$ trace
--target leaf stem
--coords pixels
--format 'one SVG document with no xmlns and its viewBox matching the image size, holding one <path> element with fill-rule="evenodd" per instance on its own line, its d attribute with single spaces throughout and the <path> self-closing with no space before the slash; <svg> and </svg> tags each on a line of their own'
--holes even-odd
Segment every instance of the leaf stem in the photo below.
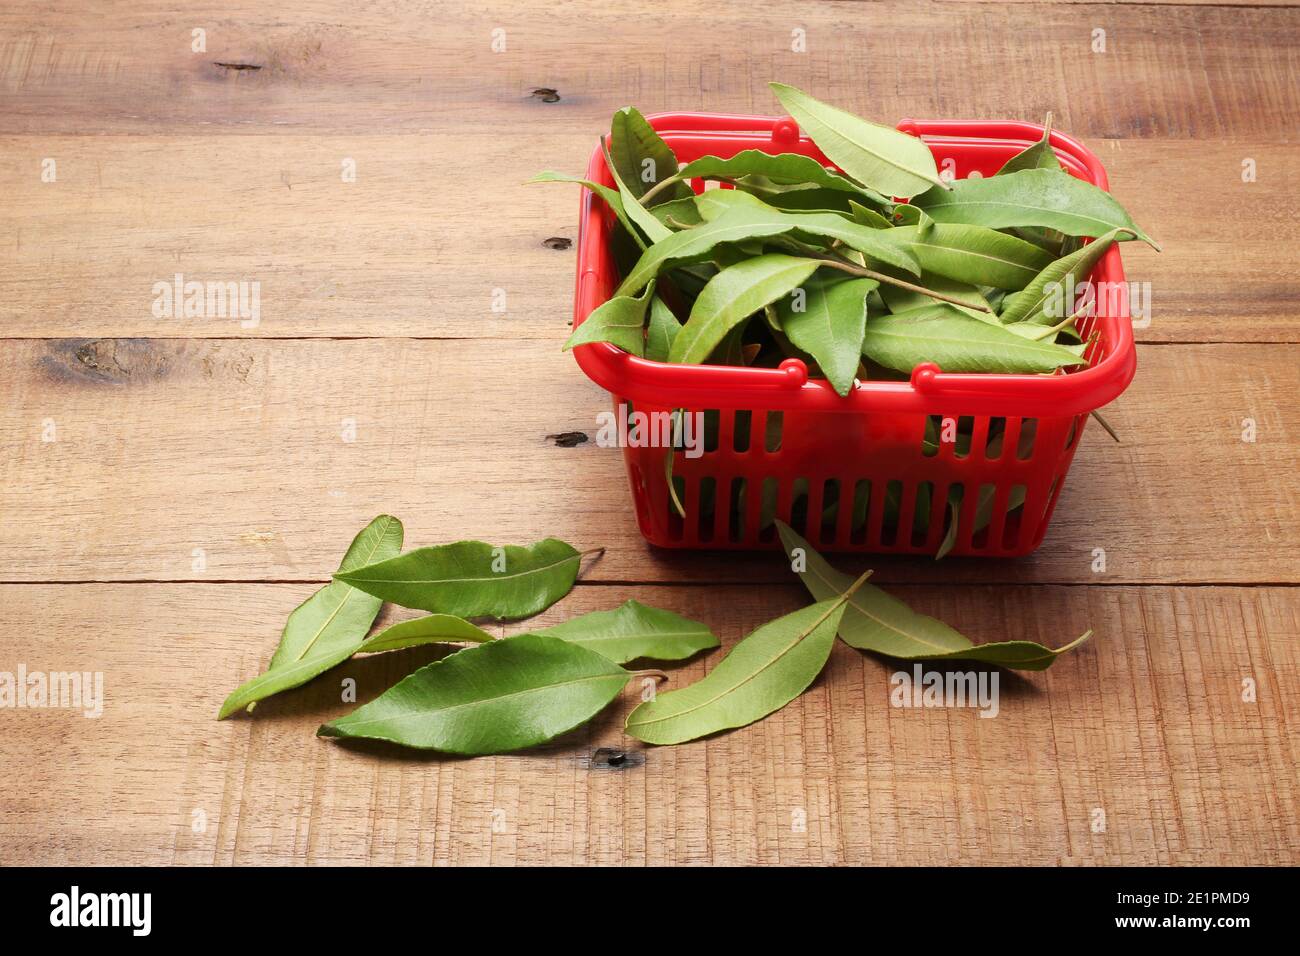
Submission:
<svg viewBox="0 0 1300 956">
<path fill-rule="evenodd" d="M 580 560 L 592 555 L 600 556 L 604 554 L 606 550 L 604 546 L 580 552 L 579 556 Z"/>
<path fill-rule="evenodd" d="M 657 183 L 643 194 L 640 198 L 641 205 L 648 207 L 651 200 L 663 190 L 672 184 L 681 181 L 680 174 L 676 174 L 666 178 Z"/>
<path fill-rule="evenodd" d="M 822 260 L 825 264 L 854 275 L 870 278 L 942 301 L 977 311 L 993 314 L 990 308 L 967 302 L 879 272 L 862 267 L 832 255 L 813 254 L 812 257 Z"/>
</svg>

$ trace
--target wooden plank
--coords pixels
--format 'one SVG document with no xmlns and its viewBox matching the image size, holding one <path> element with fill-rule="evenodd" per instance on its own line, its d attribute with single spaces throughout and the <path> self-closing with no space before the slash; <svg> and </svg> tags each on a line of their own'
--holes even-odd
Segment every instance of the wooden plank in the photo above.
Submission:
<svg viewBox="0 0 1300 956">
<path fill-rule="evenodd" d="M 973 709 L 903 709 L 890 706 L 890 681 L 898 666 L 839 645 L 823 678 L 788 708 L 751 727 L 680 747 L 643 749 L 621 733 L 622 720 L 636 701 L 636 685 L 594 722 L 539 751 L 463 761 L 314 739 L 316 725 L 349 709 L 338 700 L 342 678 L 355 678 L 363 702 L 435 654 L 427 649 L 359 659 L 302 689 L 262 703 L 253 719 L 213 720 L 225 692 L 260 669 L 273 648 L 283 615 L 312 589 L 303 585 L 1 586 L 0 670 L 103 672 L 104 712 L 94 720 L 69 710 L 4 710 L 0 751 L 8 778 L 0 797 L 0 864 L 478 863 L 908 863 L 1293 864 L 1300 862 L 1300 797 L 1295 776 L 1300 594 L 1295 588 L 900 588 L 900 596 L 986 640 L 1015 634 L 1058 642 L 1091 625 L 1098 637 L 1044 674 L 1000 674 L 998 716 L 982 720 Z M 634 597 L 706 620 L 730 647 L 744 632 L 806 600 L 797 588 L 582 587 L 545 615 L 544 623 Z M 597 747 L 626 748 L 633 758 L 623 772 L 590 767 Z M 720 656 L 671 668 L 671 687 L 699 678 Z M 1257 700 L 1242 701 L 1245 679 L 1255 681 Z M 94 609 L 94 636 L 86 634 L 87 608 Z"/>
<path fill-rule="evenodd" d="M 76 133 L 188 131 L 198 124 L 229 130 L 305 129 L 354 133 L 456 127 L 509 132 L 544 116 L 556 131 L 585 132 L 626 102 L 659 109 L 772 110 L 764 83 L 777 77 L 881 118 L 911 115 L 994 117 L 1056 110 L 1061 126 L 1088 137 L 1270 137 L 1290 128 L 1300 108 L 1300 92 L 1293 81 L 1300 64 L 1300 13 L 1292 9 L 1206 6 L 914 4 L 900 2 L 825 4 L 798 9 L 768 0 L 738 6 L 691 0 L 666 6 L 649 19 L 633 4 L 523 1 L 502 12 L 462 3 L 439 4 L 435 12 L 420 0 L 360 6 L 344 0 L 305 0 L 285 10 L 246 0 L 224 4 L 219 20 L 198 10 L 179 13 L 167 0 L 151 0 L 102 15 L 82 5 L 36 9 L 10 5 L 0 12 L 0 123 L 9 132 Z M 192 51 L 193 28 L 207 29 L 205 51 Z M 559 91 L 559 101 L 546 103 L 531 91 L 542 87 Z M 1096 29 L 1107 31 L 1105 53 L 1093 52 Z M 504 50 L 493 52 L 494 30 L 504 30 Z M 799 29 L 806 53 L 794 52 Z"/>
<path fill-rule="evenodd" d="M 0 328 L 5 336 L 186 336 L 205 337 L 380 336 L 537 338 L 559 343 L 571 318 L 575 251 L 549 248 L 546 239 L 576 240 L 578 189 L 563 185 L 521 185 L 543 167 L 581 173 L 606 116 L 578 134 L 553 135 L 537 120 L 512 137 L 473 131 L 367 137 L 299 135 L 141 137 L 19 136 L 0 140 L 1 231 L 13 238 L 0 253 Z M 1300 238 L 1284 228 L 1260 228 L 1300 217 L 1293 183 L 1300 179 L 1300 154 L 1283 143 L 1108 140 L 1091 143 L 1109 169 L 1114 191 L 1165 248 L 1163 255 L 1131 243 L 1123 248 L 1128 275 L 1153 305 L 1137 334 L 1142 341 L 1300 341 L 1300 293 L 1291 263 L 1300 259 Z M 185 319 L 178 308 L 158 315 L 156 282 L 173 287 L 177 273 L 192 281 L 257 283 L 257 310 Z M 1188 196 L 1212 197 L 1230 212 L 1207 230 L 1204 202 L 1188 202 Z M 45 158 L 56 160 L 57 182 L 40 181 Z M 343 160 L 357 163 L 356 183 L 342 181 Z M 1254 162 L 1256 181 L 1241 181 L 1246 160 Z"/>
<path fill-rule="evenodd" d="M 350 341 L 21 340 L 9 343 L 0 386 L 0 510 L 0 580 L 324 580 L 347 542 L 372 515 L 386 511 L 403 517 L 411 546 L 471 537 L 506 543 L 557 535 L 581 547 L 610 549 L 588 574 L 598 581 L 788 581 L 781 562 L 768 554 L 665 553 L 646 548 L 633 520 L 622 458 L 616 449 L 596 447 L 597 418 L 609 401 L 552 342 L 354 340 Z M 1045 544 L 1035 556 L 1014 562 L 879 559 L 881 580 L 946 581 L 1221 583 L 1300 581 L 1295 555 L 1300 536 L 1300 440 L 1293 412 L 1300 383 L 1300 345 L 1155 346 L 1141 347 L 1136 382 L 1106 413 L 1125 441 L 1117 445 L 1095 427 L 1087 428 Z M 590 439 L 574 447 L 558 447 L 555 435 L 577 431 Z M 1255 441 L 1242 441 L 1245 419 L 1255 421 Z M 1095 574 L 1096 548 L 1105 551 L 1105 572 Z"/>
</svg>

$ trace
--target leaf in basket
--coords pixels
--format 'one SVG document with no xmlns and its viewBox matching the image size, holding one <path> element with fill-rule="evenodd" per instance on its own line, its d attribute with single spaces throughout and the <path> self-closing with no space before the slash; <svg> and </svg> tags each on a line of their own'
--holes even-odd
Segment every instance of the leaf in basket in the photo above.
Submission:
<svg viewBox="0 0 1300 956">
<path fill-rule="evenodd" d="M 407 607 L 470 618 L 521 619 L 540 612 L 568 593 L 576 579 L 582 555 L 565 542 L 550 537 L 527 547 L 515 546 L 496 547 L 480 541 L 462 541 L 446 545 L 421 548 L 387 560 L 336 574 L 335 578 L 381 598 Z"/>
<path fill-rule="evenodd" d="M 725 160 L 716 156 L 704 156 L 687 164 L 681 171 L 681 177 L 687 180 L 695 178 L 722 180 L 731 180 L 749 176 L 760 176 L 776 185 L 795 185 L 804 184 L 864 196 L 873 202 L 888 203 L 887 197 L 861 186 L 829 169 L 811 157 L 794 153 L 774 154 L 755 149 L 742 151 Z"/>
<path fill-rule="evenodd" d="M 1089 275 L 1101 258 L 1124 230 L 1118 229 L 1106 233 L 1072 253 L 1049 264 L 1022 290 L 1007 297 L 999 318 L 1005 324 L 1028 322 L 1051 325 L 1074 310 L 1074 302 L 1064 302 L 1066 289 L 1073 283 L 1078 283 Z"/>
<path fill-rule="evenodd" d="M 660 297 L 656 295 L 651 300 L 649 321 L 645 335 L 645 358 L 655 361 L 666 362 L 673 343 L 682 326 L 673 313 Z"/>
<path fill-rule="evenodd" d="M 645 349 L 645 337 L 643 329 L 647 307 L 653 288 L 648 285 L 639 296 L 615 296 L 599 306 L 574 330 L 562 348 L 566 351 L 576 346 L 600 342 L 609 342 L 634 355 L 642 356 Z"/>
<path fill-rule="evenodd" d="M 462 618 L 447 614 L 434 614 L 394 624 L 365 641 L 357 650 L 361 653 L 377 653 L 430 644 L 457 643 L 483 643 L 494 639 L 492 635 Z"/>
<path fill-rule="evenodd" d="M 827 661 L 848 599 L 865 579 L 865 575 L 836 595 L 762 625 L 742 640 L 704 678 L 684 688 L 659 695 L 652 701 L 640 704 L 626 719 L 625 733 L 650 744 L 676 744 L 757 721 L 784 706 L 800 694 L 815 680 Z"/>
<path fill-rule="evenodd" d="M 528 184 L 536 183 L 557 182 L 581 185 L 602 198 L 614 213 L 619 222 L 640 248 L 644 250 L 646 243 L 628 215 L 619 192 L 606 186 L 583 178 L 550 171 L 545 171 L 535 176 Z"/>
<path fill-rule="evenodd" d="M 986 227 L 960 224 L 931 223 L 927 226 L 901 226 L 882 233 L 889 239 L 903 243 L 914 253 L 923 270 L 963 283 L 1015 290 L 1022 289 L 1052 261 L 1051 256 L 1032 243 Z"/>
<path fill-rule="evenodd" d="M 800 234 L 838 241 L 851 249 L 865 254 L 878 262 L 914 275 L 920 275 L 918 260 L 905 243 L 891 241 L 886 231 L 863 225 L 832 212 L 788 212 L 774 208 L 756 197 L 740 190 L 710 190 L 696 198 L 697 207 L 705 222 L 716 222 L 725 217 L 739 219 L 750 215 L 755 222 L 779 223 Z"/>
<path fill-rule="evenodd" d="M 866 186 L 883 194 L 904 198 L 914 196 L 936 184 L 941 190 L 948 187 L 939 179 L 933 156 L 928 148 L 920 139 L 886 126 L 875 124 L 824 103 L 793 87 L 778 83 L 769 83 L 770 87 L 781 104 L 826 156 L 849 176 Z"/>
<path fill-rule="evenodd" d="M 1081 359 L 1066 348 L 1051 343 L 1031 341 L 995 325 L 975 319 L 944 303 L 886 316 L 870 316 L 862 349 L 865 356 L 883 366 L 908 373 L 923 362 L 934 362 L 944 372 L 1048 372 L 1061 367 L 1081 364 Z"/>
<path fill-rule="evenodd" d="M 786 295 L 775 304 L 781 329 L 795 346 L 813 357 L 839 395 L 846 396 L 851 388 L 860 362 L 867 314 L 866 296 L 880 284 L 871 278 L 821 279 L 810 282 L 803 289 L 803 295 Z"/>
<path fill-rule="evenodd" d="M 917 285 L 960 301 L 951 303 L 955 308 L 982 321 L 998 323 L 991 305 L 978 287 L 923 271 Z M 879 291 L 890 311 L 896 313 L 936 304 L 934 299 L 922 293 L 883 283 Z"/>
<path fill-rule="evenodd" d="M 864 584 L 850 599 L 838 629 L 840 638 L 852 647 L 906 660 L 930 660 L 955 659 L 983 661 L 1015 669 L 1043 670 L 1051 666 L 1059 655 L 1080 645 L 1092 634 L 1091 630 L 1063 647 L 1052 649 L 1032 641 L 1009 641 L 975 645 L 964 636 L 937 619 L 915 612 L 903 602 L 870 584 Z M 788 557 L 800 548 L 805 569 L 798 575 L 815 600 L 824 600 L 843 592 L 853 578 L 836 570 L 804 539 L 783 522 L 777 521 L 778 530 Z"/>
<path fill-rule="evenodd" d="M 997 229 L 1031 226 L 1050 228 L 1071 236 L 1101 236 L 1114 229 L 1124 229 L 1133 238 L 1141 239 L 1158 250 L 1159 246 L 1133 223 L 1127 212 L 1109 193 L 1062 170 L 1028 169 L 1002 176 L 957 180 L 951 190 L 932 189 L 912 201 L 938 223 L 963 223 Z"/>
<path fill-rule="evenodd" d="M 278 646 L 265 672 L 245 683 L 230 694 L 221 707 L 218 719 L 224 719 L 238 710 L 279 692 L 299 686 L 351 657 L 362 643 L 381 607 L 382 601 L 345 583 L 335 581 L 316 592 L 289 615 Z M 399 554 L 402 545 L 403 529 L 400 520 L 388 515 L 379 515 L 354 538 L 339 567 L 341 573 Z"/>
<path fill-rule="evenodd" d="M 947 525 L 944 538 L 936 551 L 935 560 L 939 560 L 946 556 L 956 544 L 959 527 L 958 523 L 962 501 L 962 491 L 955 487 L 950 489 L 947 504 Z M 991 523 L 993 506 L 996 496 L 996 485 L 981 485 L 975 513 L 972 535 L 977 534 Z M 1008 513 L 1023 505 L 1026 497 L 1025 485 L 1014 485 L 1008 496 L 1007 509 Z M 996 457 L 999 453 L 990 441 L 989 456 Z"/>
<path fill-rule="evenodd" d="M 688 619 L 669 611 L 648 606 L 633 600 L 629 600 L 616 609 L 585 614 L 551 627 L 535 630 L 531 632 L 561 639 L 588 648 L 619 664 L 639 659 L 682 660 L 703 650 L 719 646 L 719 640 L 705 625 Z"/>
<path fill-rule="evenodd" d="M 731 331 L 756 311 L 786 295 L 806 281 L 818 269 L 818 260 L 773 253 L 755 257 L 724 269 L 707 284 L 694 304 L 690 316 L 675 339 L 669 354 L 669 361 L 688 364 L 702 364 Z"/>
<path fill-rule="evenodd" d="M 995 175 L 1001 176 L 1028 169 L 1061 169 L 1061 164 L 1050 143 L 1050 137 L 1052 130 L 1052 116 L 1050 112 L 1045 122 L 1042 136 L 1040 140 L 1027 147 L 1009 159 L 998 171 Z"/>
<path fill-rule="evenodd" d="M 317 736 L 384 740 L 404 746 L 467 755 L 503 753 L 535 746 L 583 724 L 608 705 L 618 695 L 632 675 L 597 652 L 552 636 L 525 634 L 470 647 L 415 671 L 376 699 L 319 728 Z"/>
<path fill-rule="evenodd" d="M 650 214 L 670 228 L 677 229 L 697 225 L 703 221 L 696 204 L 695 196 L 689 198 L 675 200 L 654 205 L 649 208 Z"/>
<path fill-rule="evenodd" d="M 611 167 L 636 198 L 641 198 L 663 181 L 674 178 L 678 173 L 678 161 L 676 155 L 638 110 L 626 106 L 615 113 L 612 120 L 609 148 L 613 163 Z M 648 205 L 689 198 L 694 194 L 684 182 L 675 182 L 658 190 Z"/>
<path fill-rule="evenodd" d="M 636 224 L 651 243 L 657 242 L 672 234 L 671 230 L 648 211 L 641 203 L 636 194 L 631 191 L 616 168 L 608 150 L 602 143 L 602 147 L 607 165 L 619 191 L 627 215 Z"/>
<path fill-rule="evenodd" d="M 880 212 L 865 206 L 855 201 L 850 201 L 849 206 L 852 217 L 856 222 L 873 228 L 882 229 L 892 228 L 894 224 Z"/>
<path fill-rule="evenodd" d="M 776 235 L 792 230 L 792 225 L 754 210 L 734 209 L 719 218 L 676 233 L 648 248 L 614 293 L 621 296 L 638 294 L 664 270 L 679 263 L 697 262 L 708 257 L 719 244 Z"/>
</svg>

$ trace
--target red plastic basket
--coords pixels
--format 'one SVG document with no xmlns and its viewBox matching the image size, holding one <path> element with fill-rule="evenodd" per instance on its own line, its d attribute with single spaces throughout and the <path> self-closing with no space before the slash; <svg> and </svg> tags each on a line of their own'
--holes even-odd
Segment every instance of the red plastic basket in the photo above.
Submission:
<svg viewBox="0 0 1300 956">
<path fill-rule="evenodd" d="M 604 342 L 574 349 L 583 372 L 613 395 L 614 403 L 651 414 L 681 408 L 716 416 L 716 437 L 696 459 L 676 453 L 673 473 L 684 482 L 685 519 L 672 506 L 665 477 L 663 447 L 624 448 L 639 528 L 647 541 L 662 547 L 748 549 L 773 546 L 775 516 L 787 521 L 822 550 L 934 554 L 944 536 L 949 488 L 961 486 L 961 503 L 954 555 L 1014 556 L 1030 553 L 1041 543 L 1089 413 L 1118 397 L 1134 376 L 1136 360 L 1120 253 L 1113 245 L 1091 276 L 1108 290 L 1078 327 L 1085 338 L 1097 331 L 1085 368 L 1058 375 L 944 373 L 929 362 L 916 368 L 907 382 L 862 381 L 842 398 L 823 380 L 810 379 L 803 361 L 788 359 L 779 369 L 680 365 L 643 360 Z M 649 117 L 683 164 L 707 153 L 725 157 L 746 149 L 802 153 L 832 165 L 790 118 L 684 113 Z M 1024 122 L 904 121 L 897 128 L 923 138 L 940 164 L 951 157 L 960 175 L 993 175 L 1011 155 L 1042 137 L 1042 127 Z M 604 204 L 583 190 L 574 325 L 610 297 L 619 280 L 607 241 L 612 218 Z M 1076 140 L 1054 130 L 1050 142 L 1071 174 L 1108 189 L 1107 175 L 1096 156 Z M 956 418 L 973 435 L 965 457 L 951 441 L 925 446 L 927 419 L 934 425 Z M 588 167 L 588 179 L 614 185 L 598 148 Z M 990 422 L 1006 419 L 999 454 L 989 455 Z M 1008 514 L 1008 503 L 1023 493 L 1023 507 Z M 987 524 L 975 519 L 982 498 Z"/>
</svg>

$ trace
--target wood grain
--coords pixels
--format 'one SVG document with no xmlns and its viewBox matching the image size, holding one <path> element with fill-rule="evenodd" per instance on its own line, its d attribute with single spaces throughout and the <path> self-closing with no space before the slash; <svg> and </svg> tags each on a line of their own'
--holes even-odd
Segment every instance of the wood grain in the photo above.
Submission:
<svg viewBox="0 0 1300 956">
<path fill-rule="evenodd" d="M 106 703 L 99 720 L 57 710 L 5 711 L 0 756 L 9 776 L 0 798 L 0 864 L 19 863 L 844 863 L 1176 863 L 1293 864 L 1300 861 L 1295 695 L 1300 666 L 1300 591 L 1268 588 L 902 588 L 899 595 L 986 640 L 1003 637 L 1001 621 L 1017 621 L 1018 635 L 1058 643 L 1091 625 L 1098 637 L 1042 675 L 1000 675 L 998 715 L 984 720 L 972 709 L 899 709 L 889 705 L 891 663 L 839 645 L 824 676 L 792 705 L 756 725 L 686 746 L 645 749 L 621 734 L 621 721 L 636 701 L 637 685 L 592 724 L 537 752 L 468 761 L 313 739 L 317 724 L 349 709 L 339 702 L 340 680 L 351 677 L 363 702 L 435 654 L 427 649 L 361 658 L 302 689 L 262 703 L 253 718 L 213 719 L 224 693 L 261 668 L 277 640 L 277 621 L 312 589 L 301 585 L 96 585 L 80 589 L 30 584 L 0 588 L 9 626 L 0 630 L 0 669 L 103 671 Z M 581 587 L 543 618 L 546 622 L 634 597 L 706 620 L 730 647 L 744 632 L 806 600 L 797 588 Z M 626 748 L 635 765 L 618 772 L 589 765 L 597 747 Z M 671 669 L 670 687 L 697 678 L 721 656 Z M 1256 681 L 1257 701 L 1241 700 L 1245 678 Z M 83 629 L 88 607 L 95 609 L 95 640 Z M 1096 809 L 1105 812 L 1105 832 L 1093 832 Z"/>
<path fill-rule="evenodd" d="M 1295 78 L 1300 62 L 1300 10 L 1206 6 L 957 4 L 892 2 L 784 4 L 770 0 L 733 5 L 681 0 L 645 16 L 630 16 L 621 5 L 560 0 L 526 0 L 503 5 L 394 0 L 361 5 L 345 0 L 310 0 L 278 7 L 245 0 L 224 4 L 219 19 L 205 6 L 168 0 L 115 5 L 112 16 L 95 16 L 76 0 L 63 0 L 34 10 L 8 4 L 0 16 L 0 121 L 7 132 L 75 133 L 192 131 L 197 123 L 216 131 L 310 130 L 355 133 L 401 130 L 512 130 L 544 117 L 555 131 L 588 133 L 619 107 L 634 102 L 648 112 L 675 108 L 767 113 L 774 107 L 764 84 L 777 78 L 869 115 L 995 118 L 1056 113 L 1062 128 L 1090 137 L 1267 138 L 1291 129 L 1300 104 Z M 207 29 L 205 52 L 191 52 L 193 28 Z M 1106 30 L 1106 53 L 1092 52 L 1096 29 Z M 531 95 L 538 87 L 559 91 L 557 103 Z M 504 30 L 505 50 L 493 53 L 493 30 Z M 804 30 L 805 53 L 793 52 L 794 30 Z"/>
<path fill-rule="evenodd" d="M 210 136 L 10 137 L 0 140 L 1 233 L 11 238 L 0 251 L 0 328 L 6 336 L 110 336 L 209 337 L 382 336 L 532 338 L 560 341 L 571 318 L 575 251 L 549 248 L 546 239 L 577 240 L 578 188 L 564 184 L 523 185 L 543 167 L 581 174 L 606 115 L 578 134 L 555 135 L 536 117 L 509 137 L 467 130 L 382 136 L 225 135 L 216 149 Z M 1107 140 L 1090 143 L 1107 166 L 1115 194 L 1166 248 L 1162 255 L 1131 242 L 1122 249 L 1129 281 L 1148 284 L 1149 323 L 1136 332 L 1140 341 L 1300 341 L 1300 283 L 1290 265 L 1300 259 L 1300 239 L 1288 225 L 1300 215 L 1294 184 L 1300 177 L 1300 153 L 1279 142 L 1198 143 L 1189 141 Z M 187 280 L 258 283 L 259 323 L 246 329 L 238 316 L 194 318 L 155 316 L 155 282 L 171 285 L 178 273 Z M 41 181 L 42 159 L 56 160 L 57 182 Z M 356 162 L 356 183 L 341 179 L 344 159 Z M 1256 181 L 1242 182 L 1243 161 L 1254 162 Z M 1225 213 L 1207 224 L 1207 203 L 1218 204 Z"/>
<path fill-rule="evenodd" d="M 553 342 L 524 342 L 507 349 L 492 341 L 209 341 L 205 340 L 12 341 L 0 390 L 0 439 L 10 451 L 0 463 L 0 511 L 23 518 L 0 523 L 0 580 L 324 580 L 353 533 L 377 512 L 395 513 L 405 521 L 411 546 L 469 537 L 518 544 L 555 534 L 581 547 L 609 548 L 588 574 L 599 581 L 787 580 L 780 562 L 765 554 L 733 556 L 651 551 L 635 527 L 621 453 L 595 444 L 597 417 L 609 400 Z M 1106 413 L 1125 441 L 1117 445 L 1095 427 L 1086 430 L 1046 541 L 1037 554 L 1016 562 L 878 559 L 876 566 L 885 581 L 1212 582 L 1300 582 L 1295 553 L 1300 537 L 1300 441 L 1293 414 L 1300 381 L 1300 346 L 1143 346 L 1135 383 Z M 574 447 L 558 447 L 555 435 L 577 431 L 590 439 Z M 1093 573 L 1095 547 L 1106 550 L 1106 573 Z M 1242 442 L 1242 421 L 1255 420 L 1256 441 Z"/>
</svg>

